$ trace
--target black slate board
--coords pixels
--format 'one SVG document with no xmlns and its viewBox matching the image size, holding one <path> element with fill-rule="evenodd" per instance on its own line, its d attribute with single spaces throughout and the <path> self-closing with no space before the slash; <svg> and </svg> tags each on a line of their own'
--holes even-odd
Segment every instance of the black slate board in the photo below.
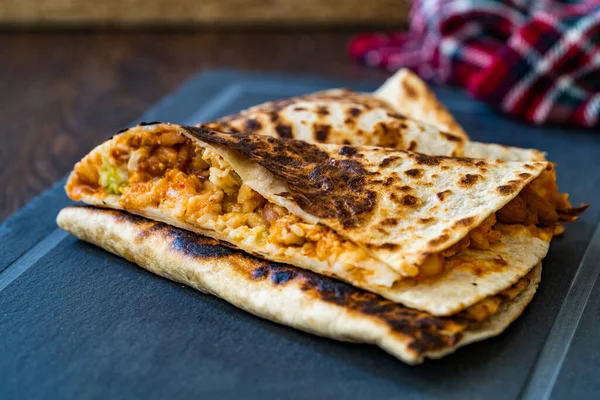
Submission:
<svg viewBox="0 0 600 400">
<path fill-rule="evenodd" d="M 59 209 L 70 203 L 62 192 L 62 180 L 0 226 L 0 399 L 71 398 L 288 398 L 483 398 L 598 398 L 600 394 L 598 340 L 600 307 L 600 228 L 596 230 L 600 208 L 594 204 L 580 220 L 568 226 L 566 235 L 554 241 L 544 263 L 543 282 L 533 302 L 520 319 L 498 338 L 466 347 L 450 357 L 410 368 L 374 347 L 342 343 L 312 336 L 251 316 L 218 299 L 155 276 L 119 258 L 78 240 L 57 229 L 53 221 Z M 559 185 L 576 203 L 583 201 L 595 202 L 600 196 L 600 136 L 592 132 L 530 127 L 510 120 L 473 101 L 457 90 L 441 89 L 436 92 L 474 139 L 547 150 L 549 159 L 558 163 Z M 267 100 L 292 96 L 326 88 L 343 86 L 358 90 L 373 90 L 380 82 L 360 83 L 311 77 L 290 77 L 216 70 L 199 76 L 149 110 L 140 120 L 191 123 L 212 119 Z"/>
</svg>

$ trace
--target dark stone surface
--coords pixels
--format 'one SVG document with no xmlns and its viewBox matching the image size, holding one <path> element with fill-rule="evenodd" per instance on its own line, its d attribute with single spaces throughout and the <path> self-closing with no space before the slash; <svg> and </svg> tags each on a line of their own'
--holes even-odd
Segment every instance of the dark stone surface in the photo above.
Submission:
<svg viewBox="0 0 600 400">
<path fill-rule="evenodd" d="M 590 132 L 535 128 L 505 118 L 451 90 L 439 90 L 439 95 L 474 139 L 542 149 L 556 162 L 561 190 L 571 193 L 572 203 L 587 201 L 593 204 L 580 220 L 568 226 L 565 236 L 554 241 L 544 264 L 543 280 L 537 295 L 522 317 L 500 337 L 463 348 L 454 355 L 416 367 L 408 367 L 374 347 L 341 343 L 316 337 L 254 317 L 218 299 L 155 276 L 119 258 L 67 236 L 0 292 L 0 398 L 245 398 L 286 398 L 291 399 L 336 398 L 517 398 L 526 385 L 583 256 L 600 214 L 596 199 L 600 193 L 600 138 Z M 189 123 L 205 121 L 263 101 L 341 85 L 368 91 L 376 85 L 315 78 L 255 75 L 216 71 L 200 76 L 145 114 L 141 119 Z M 554 398 L 597 397 L 598 288 L 596 284 L 555 387 Z M 12 262 L 56 228 L 52 222 L 58 210 L 66 201 L 60 184 L 0 227 L 2 250 L 0 284 L 10 271 Z"/>
</svg>

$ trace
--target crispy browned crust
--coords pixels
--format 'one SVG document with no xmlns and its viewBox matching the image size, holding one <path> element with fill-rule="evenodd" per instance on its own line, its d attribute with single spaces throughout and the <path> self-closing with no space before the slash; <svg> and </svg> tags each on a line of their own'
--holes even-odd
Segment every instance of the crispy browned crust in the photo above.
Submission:
<svg viewBox="0 0 600 400">
<path fill-rule="evenodd" d="M 524 149 L 469 141 L 467 135 L 423 81 L 408 70 L 400 70 L 373 94 L 359 93 L 344 89 L 335 89 L 287 99 L 264 103 L 214 121 L 202 124 L 207 128 L 236 133 L 250 133 L 285 138 L 292 138 L 320 143 L 363 145 L 388 147 L 431 154 L 487 159 L 496 159 L 520 161 L 545 161 L 545 153 L 532 149 Z"/>
<path fill-rule="evenodd" d="M 291 198 L 304 210 L 320 218 L 332 218 L 338 220 L 343 227 L 348 228 L 359 226 L 368 217 L 378 201 L 377 193 L 385 193 L 395 189 L 399 192 L 411 191 L 411 187 L 406 185 L 406 177 L 389 177 L 384 180 L 379 178 L 379 172 L 366 169 L 369 160 L 365 160 L 360 147 L 342 146 L 334 155 L 324 151 L 316 145 L 303 141 L 288 139 L 278 139 L 267 136 L 223 133 L 200 127 L 183 127 L 195 138 L 210 144 L 218 144 L 235 151 L 266 169 L 278 179 L 289 187 L 290 191 L 284 195 Z M 404 172 L 412 184 L 417 184 L 422 180 L 423 169 L 442 164 L 449 168 L 464 166 L 477 168 L 481 174 L 468 174 L 457 180 L 457 185 L 467 190 L 478 180 L 483 177 L 494 162 L 465 158 L 428 155 L 399 150 L 380 148 L 370 148 L 369 153 L 378 152 L 389 155 L 379 165 L 379 169 L 387 168 L 400 158 L 411 158 L 421 169 L 413 169 Z M 513 196 L 531 179 L 531 175 L 519 176 L 496 189 L 500 196 Z M 393 193 L 397 204 L 408 211 L 420 206 L 419 200 L 410 194 Z M 472 227 L 476 226 L 477 221 L 473 220 Z"/>
<path fill-rule="evenodd" d="M 462 148 L 462 139 L 450 133 L 441 132 L 410 119 L 393 108 L 389 103 L 370 94 L 357 93 L 346 89 L 333 89 L 297 97 L 264 103 L 214 121 L 202 124 L 205 128 L 236 133 L 248 133 L 259 134 L 282 138 L 294 138 L 319 143 L 344 144 L 359 144 L 413 150 L 421 141 L 421 145 L 435 141 L 448 142 L 443 151 L 447 151 L 446 155 L 459 155 Z M 374 118 L 367 129 L 361 122 L 367 113 L 372 116 L 365 119 Z M 299 125 L 303 125 L 311 132 L 308 134 L 299 132 Z M 297 113 L 308 112 L 311 118 L 305 119 Z M 332 118 L 332 114 L 343 113 L 341 117 Z M 380 113 L 377 117 L 371 112 L 376 110 Z"/>
<path fill-rule="evenodd" d="M 275 126 L 275 131 L 280 138 L 294 138 L 293 131 L 289 120 L 281 113 L 285 108 L 303 101 L 322 101 L 361 106 L 349 108 L 344 122 L 351 131 L 357 124 L 359 116 L 366 110 L 370 110 L 374 108 L 379 108 L 387 111 L 390 117 L 400 120 L 407 120 L 404 116 L 398 113 L 385 101 L 367 94 L 362 94 L 345 89 L 338 89 L 318 92 L 301 96 L 264 103 L 224 117 L 203 125 L 208 128 L 236 133 L 256 133 L 263 128 L 256 115 L 268 115 L 270 120 Z M 317 119 L 311 127 L 313 135 L 313 141 L 320 143 L 337 143 L 337 141 L 330 141 L 327 133 L 334 128 L 325 122 L 325 116 L 329 115 L 331 111 L 326 104 L 316 109 Z M 398 141 L 397 136 L 389 134 L 384 136 L 384 131 L 371 132 L 380 138 L 376 140 L 387 142 L 387 146 L 383 143 L 378 145 L 386 147 L 393 147 Z M 294 111 L 303 111 L 299 105 Z M 242 130 L 240 125 L 240 121 L 244 122 Z"/>
</svg>

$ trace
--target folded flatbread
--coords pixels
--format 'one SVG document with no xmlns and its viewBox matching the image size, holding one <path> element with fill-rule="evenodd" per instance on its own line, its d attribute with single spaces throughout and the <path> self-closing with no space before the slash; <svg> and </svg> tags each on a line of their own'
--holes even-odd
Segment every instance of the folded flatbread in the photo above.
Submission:
<svg viewBox="0 0 600 400">
<path fill-rule="evenodd" d="M 161 223 L 134 216 L 125 212 L 86 207 L 68 207 L 61 211 L 57 219 L 60 227 L 80 238 L 127 259 L 154 273 L 219 297 L 238 307 L 263 318 L 322 336 L 339 340 L 374 344 L 408 364 L 421 363 L 425 357 L 439 358 L 467 344 L 500 334 L 513 321 L 520 315 L 533 296 L 540 280 L 541 263 L 509 289 L 453 317 L 436 317 L 430 314 L 401 306 L 374 294 L 355 288 L 340 281 L 287 265 L 267 262 L 221 244 L 216 241 Z M 479 319 L 480 309 L 494 308 L 496 312 L 490 317 Z"/>
<path fill-rule="evenodd" d="M 373 93 L 374 97 L 384 100 L 394 107 L 395 110 L 409 118 L 430 124 L 442 131 L 450 133 L 467 141 L 470 139 L 467 134 L 443 104 L 438 99 L 434 93 L 420 77 L 412 72 L 408 69 L 402 68 L 393 75 L 379 88 Z"/>
<path fill-rule="evenodd" d="M 435 94 L 419 76 L 404 68 L 398 71 L 373 93 L 374 97 L 384 101 L 391 105 L 395 111 L 409 118 L 434 127 L 442 132 L 446 132 L 463 139 L 462 151 L 459 155 L 463 157 L 474 158 L 522 161 L 533 160 L 545 160 L 545 154 L 535 149 L 525 149 L 501 145 L 471 141 L 464 130 L 447 109 L 438 99 Z M 430 140 L 426 134 L 421 140 Z"/>
<path fill-rule="evenodd" d="M 489 161 L 433 156 L 392 149 L 316 144 L 257 135 L 227 134 L 200 128 L 166 124 L 151 124 L 131 128 L 99 146 L 77 164 L 65 188 L 71 198 L 95 205 L 125 210 L 227 242 L 245 251 L 272 261 L 286 263 L 349 282 L 355 286 L 375 292 L 393 301 L 437 315 L 451 315 L 514 284 L 531 270 L 546 254 L 549 242 L 560 222 L 574 220 L 586 207 L 572 209 L 566 195 L 558 193 L 552 165 L 544 161 L 518 162 Z"/>
<path fill-rule="evenodd" d="M 411 118 L 417 113 L 406 108 L 398 109 L 383 98 L 368 94 L 357 93 L 344 89 L 334 89 L 289 99 L 265 103 L 203 125 L 210 129 L 239 133 L 250 133 L 283 138 L 293 138 L 310 142 L 388 147 L 419 152 L 425 154 L 476 158 L 510 160 L 544 160 L 544 154 L 536 150 L 468 141 L 465 134 L 457 134 L 454 130 L 449 132 L 439 129 L 441 117 L 420 121 Z M 429 95 L 429 100 L 414 103 L 413 110 L 423 108 L 424 118 L 431 115 L 426 106 L 433 101 Z M 436 100 L 437 110 L 446 109 Z M 446 111 L 442 114 L 453 120 L 450 114 Z"/>
</svg>

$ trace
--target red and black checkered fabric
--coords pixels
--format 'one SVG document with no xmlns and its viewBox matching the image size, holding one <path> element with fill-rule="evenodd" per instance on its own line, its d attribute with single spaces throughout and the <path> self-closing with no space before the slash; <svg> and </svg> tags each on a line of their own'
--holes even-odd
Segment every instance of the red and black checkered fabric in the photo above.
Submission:
<svg viewBox="0 0 600 400">
<path fill-rule="evenodd" d="M 536 1 L 532 0 L 499 1 L 485 0 L 419 0 L 414 1 L 410 16 L 410 28 L 407 33 L 358 35 L 350 44 L 350 53 L 356 58 L 367 65 L 387 68 L 393 70 L 403 67 L 411 68 L 425 78 L 465 87 L 471 94 L 511 115 L 536 124 L 548 123 L 600 128 L 600 0 L 582 2 L 547 0 Z"/>
</svg>

